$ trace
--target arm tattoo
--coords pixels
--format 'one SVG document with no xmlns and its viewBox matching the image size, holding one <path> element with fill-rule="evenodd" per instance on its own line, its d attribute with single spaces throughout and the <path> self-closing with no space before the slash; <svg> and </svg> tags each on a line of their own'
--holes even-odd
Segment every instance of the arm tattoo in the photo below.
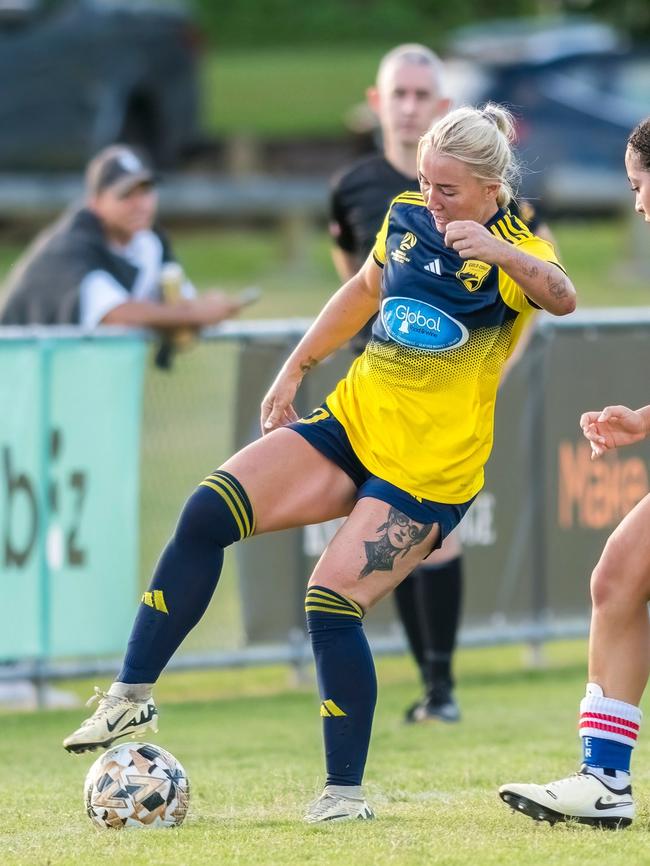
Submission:
<svg viewBox="0 0 650 866">
<path fill-rule="evenodd" d="M 383 533 L 378 541 L 364 541 L 366 557 L 366 563 L 359 575 L 359 581 L 374 571 L 392 571 L 395 561 L 399 556 L 404 557 L 417 544 L 425 539 L 433 527 L 433 523 L 427 524 L 418 523 L 391 505 L 386 522 L 377 528 L 377 533 Z"/>
<path fill-rule="evenodd" d="M 533 279 L 537 277 L 539 273 L 539 269 L 537 265 L 533 264 L 529 264 L 523 260 L 522 265 L 522 270 L 525 276 Z"/>
<path fill-rule="evenodd" d="M 317 360 L 309 356 L 306 360 L 300 362 L 300 369 L 303 374 L 305 374 L 319 363 Z"/>
<path fill-rule="evenodd" d="M 567 296 L 566 281 L 563 276 L 558 276 L 556 279 L 552 273 L 547 276 L 547 284 L 551 295 L 557 299 L 561 299 Z"/>
</svg>

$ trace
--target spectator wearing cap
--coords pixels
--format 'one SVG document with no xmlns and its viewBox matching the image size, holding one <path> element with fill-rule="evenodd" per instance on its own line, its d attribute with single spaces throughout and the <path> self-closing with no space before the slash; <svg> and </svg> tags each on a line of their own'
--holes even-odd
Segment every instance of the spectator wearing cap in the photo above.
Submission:
<svg viewBox="0 0 650 866">
<path fill-rule="evenodd" d="M 190 280 L 183 279 L 176 300 L 166 302 L 161 289 L 161 275 L 174 258 L 170 245 L 163 233 L 154 225 L 158 201 L 155 176 L 150 166 L 130 148 L 116 144 L 103 150 L 92 159 L 86 170 L 84 203 L 67 211 L 52 225 L 41 232 L 11 269 L 5 291 L 5 303 L 0 315 L 0 325 L 45 325 L 78 324 L 91 329 L 99 325 L 113 325 L 156 328 L 166 332 L 215 324 L 238 312 L 242 303 L 219 292 L 207 292 L 198 297 Z"/>
</svg>

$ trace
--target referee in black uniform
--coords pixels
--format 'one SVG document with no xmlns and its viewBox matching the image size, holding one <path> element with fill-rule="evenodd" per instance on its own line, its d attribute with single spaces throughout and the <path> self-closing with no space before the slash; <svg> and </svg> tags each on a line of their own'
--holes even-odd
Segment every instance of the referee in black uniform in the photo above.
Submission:
<svg viewBox="0 0 650 866">
<path fill-rule="evenodd" d="M 344 282 L 356 274 L 370 252 L 389 205 L 395 196 L 407 190 L 419 192 L 416 157 L 418 141 L 436 117 L 443 115 L 450 108 L 450 100 L 444 96 L 443 64 L 431 50 L 419 44 L 405 44 L 397 47 L 384 56 L 379 65 L 376 84 L 367 91 L 368 104 L 378 119 L 382 135 L 383 151 L 363 158 L 334 177 L 330 205 L 330 230 L 333 241 L 332 256 L 339 275 Z M 453 691 L 452 661 L 462 604 L 462 549 L 457 529 L 447 537 L 442 545 L 398 586 L 394 594 L 399 614 L 424 684 L 424 696 L 406 710 L 405 721 L 418 722 L 437 719 L 447 722 L 457 722 L 461 715 Z M 521 213 L 511 204 L 510 209 L 526 220 L 537 235 L 553 240 L 545 226 L 541 226 L 527 202 Z M 372 325 L 371 320 L 353 341 L 353 348 L 360 353 L 368 340 Z"/>
</svg>

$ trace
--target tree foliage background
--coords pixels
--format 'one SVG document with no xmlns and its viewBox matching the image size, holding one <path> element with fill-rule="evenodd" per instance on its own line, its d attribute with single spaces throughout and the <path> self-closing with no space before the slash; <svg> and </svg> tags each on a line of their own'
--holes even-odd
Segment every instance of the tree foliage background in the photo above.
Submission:
<svg viewBox="0 0 650 866">
<path fill-rule="evenodd" d="M 488 3 L 483 0 L 318 0 L 239 0 L 229 3 L 221 3 L 214 0 L 193 0 L 199 18 L 211 42 L 221 48 L 282 46 L 295 43 L 321 45 L 377 43 L 391 45 L 403 41 L 419 41 L 438 49 L 444 48 L 447 33 L 457 27 L 491 21 L 496 18 L 561 14 L 588 15 L 607 21 L 626 31 L 637 41 L 650 40 L 650 0 L 492 0 Z"/>
</svg>

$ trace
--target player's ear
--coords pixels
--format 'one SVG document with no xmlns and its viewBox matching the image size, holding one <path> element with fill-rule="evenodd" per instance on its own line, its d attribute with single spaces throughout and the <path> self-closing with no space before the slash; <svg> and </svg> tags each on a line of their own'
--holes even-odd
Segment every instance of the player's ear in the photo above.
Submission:
<svg viewBox="0 0 650 866">
<path fill-rule="evenodd" d="M 436 113 L 436 117 L 441 117 L 447 114 L 451 110 L 452 106 L 452 98 L 443 97 L 438 99 L 437 104 Z"/>
<path fill-rule="evenodd" d="M 380 101 L 379 92 L 376 86 L 371 86 L 366 89 L 366 100 L 368 105 L 372 111 L 376 114 L 378 114 Z"/>
</svg>

